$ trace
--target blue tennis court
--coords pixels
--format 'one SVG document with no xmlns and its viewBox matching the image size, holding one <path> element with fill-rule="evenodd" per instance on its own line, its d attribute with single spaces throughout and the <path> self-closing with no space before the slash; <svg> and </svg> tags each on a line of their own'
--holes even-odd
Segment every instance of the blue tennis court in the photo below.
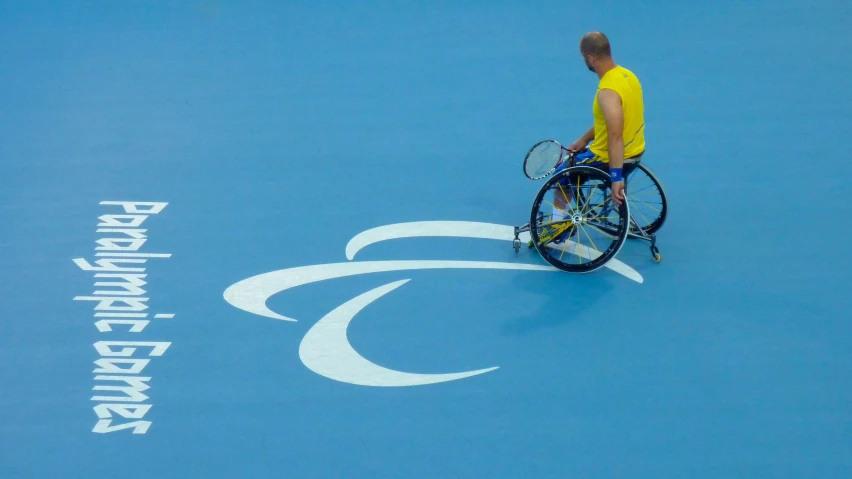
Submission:
<svg viewBox="0 0 852 479">
<path fill-rule="evenodd" d="M 518 2 L 105 2 L 4 2 L 0 8 L 0 285 L 0 479 L 121 477 L 131 478 L 852 478 L 852 362 L 850 204 L 844 196 L 850 176 L 852 109 L 848 2 Z M 616 61 L 636 73 L 644 89 L 647 150 L 644 159 L 664 183 L 669 215 L 657 238 L 663 261 L 654 263 L 645 242 L 629 241 L 609 266 L 585 275 L 556 272 L 532 249 L 512 250 L 512 227 L 529 222 L 532 201 L 542 183 L 525 179 L 520 165 L 529 147 L 546 138 L 569 144 L 589 128 L 597 77 L 583 65 L 577 41 L 592 29 L 608 34 Z"/>
</svg>

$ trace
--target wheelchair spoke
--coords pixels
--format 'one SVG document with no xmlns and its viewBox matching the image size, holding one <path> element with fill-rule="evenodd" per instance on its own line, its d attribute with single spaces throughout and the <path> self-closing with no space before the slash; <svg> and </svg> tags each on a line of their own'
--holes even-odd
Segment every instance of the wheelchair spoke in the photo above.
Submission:
<svg viewBox="0 0 852 479">
<path fill-rule="evenodd" d="M 637 210 L 637 211 L 641 217 L 642 215 L 642 217 L 645 222 L 645 224 L 650 224 L 650 222 L 644 214 L 644 213 L 641 212 L 641 210 Z"/>
<path fill-rule="evenodd" d="M 647 193 L 635 194 L 631 192 L 629 193 L 628 193 L 631 197 L 636 196 L 644 195 L 649 197 L 652 196 L 655 198 L 659 198 L 659 193 Z M 662 204 L 662 202 L 656 201 L 652 201 L 643 199 L 639 199 L 636 201 L 640 201 L 653 204 Z"/>
<path fill-rule="evenodd" d="M 591 237 L 586 230 L 584 226 L 583 229 L 582 227 L 583 231 L 586 235 L 589 240 L 590 244 L 591 244 L 593 249 L 596 250 L 597 250 L 597 248 L 593 241 Z"/>
<path fill-rule="evenodd" d="M 562 258 L 565 252 L 565 250 L 564 248 L 560 248 L 561 252 L 560 255 L 559 260 L 562 261 Z M 571 229 L 573 232 L 573 230 L 576 226 L 577 225 L 572 225 Z M 570 238 L 570 235 L 569 236 Z"/>
<path fill-rule="evenodd" d="M 580 238 L 579 234 L 577 240 L 575 244 L 574 250 L 572 253 L 577 259 L 578 264 L 582 264 L 582 259 L 580 255 L 576 254 L 577 248 L 581 246 L 582 246 L 581 240 L 581 236 Z"/>
<path fill-rule="evenodd" d="M 569 198 L 562 187 L 561 183 L 556 182 L 562 194 L 562 197 L 567 207 L 571 208 L 571 213 L 573 217 L 574 212 L 575 212 L 571 205 L 572 198 Z M 569 189 L 570 191 L 570 186 Z"/>
<path fill-rule="evenodd" d="M 599 232 L 608 238 L 612 240 L 617 240 L 617 231 L 613 230 L 609 227 L 605 225 L 601 225 L 596 223 L 588 223 L 589 227 Z"/>
<path fill-rule="evenodd" d="M 628 234 L 627 205 L 616 207 L 611 198 L 611 188 L 608 175 L 597 169 L 580 165 L 553 177 L 540 189 L 533 206 L 530 223 L 531 243 L 548 263 L 566 271 L 592 271 L 601 267 L 619 251 Z M 548 208 L 553 208 L 554 214 L 547 212 Z"/>
<path fill-rule="evenodd" d="M 658 213 L 662 211 L 661 209 L 656 208 L 652 206 L 649 205 L 652 204 L 660 204 L 661 206 L 661 203 L 651 203 L 640 200 L 633 200 L 632 195 L 628 195 L 628 198 L 631 199 L 631 203 L 640 203 L 643 205 L 647 206 L 652 209 L 658 212 Z"/>
<path fill-rule="evenodd" d="M 587 211 L 587 207 L 591 201 L 592 192 L 590 186 L 589 191 L 589 192 L 585 200 L 585 202 L 582 208 L 580 208 L 580 213 L 581 215 L 585 215 Z"/>
<path fill-rule="evenodd" d="M 640 231 L 647 235 L 655 233 L 662 225 L 667 215 L 667 205 L 661 185 L 651 172 L 640 163 L 631 173 L 631 179 L 626 192 L 631 205 L 631 219 L 630 230 Z"/>
<path fill-rule="evenodd" d="M 642 191 L 644 191 L 650 188 L 656 188 L 656 185 L 652 183 L 652 184 L 640 189 L 636 191 L 632 191 L 631 194 L 636 194 Z"/>
<path fill-rule="evenodd" d="M 553 208 L 555 209 L 559 209 L 554 204 L 547 200 L 542 200 Z M 551 218 L 552 218 L 552 213 L 551 216 L 550 214 Z"/>
</svg>

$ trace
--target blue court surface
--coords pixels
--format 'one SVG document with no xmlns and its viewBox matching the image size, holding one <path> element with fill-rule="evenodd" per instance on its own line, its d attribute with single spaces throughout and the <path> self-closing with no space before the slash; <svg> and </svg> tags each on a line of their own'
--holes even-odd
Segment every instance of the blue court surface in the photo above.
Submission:
<svg viewBox="0 0 852 479">
<path fill-rule="evenodd" d="M 849 250 L 852 107 L 848 1 L 590 2 L 207 2 L 3 2 L 0 11 L 0 286 L 0 478 L 852 478 L 852 261 Z M 533 248 L 513 251 L 511 227 L 526 223 L 540 182 L 527 180 L 520 169 L 525 152 L 537 141 L 550 138 L 569 144 L 589 128 L 597 77 L 586 69 L 578 50 L 579 37 L 594 29 L 608 34 L 616 61 L 636 73 L 644 86 L 647 150 L 644 160 L 664 183 L 671 211 L 657 238 L 664 260 L 655 264 L 644 241 L 629 241 L 609 267 L 585 275 L 552 271 Z"/>
</svg>

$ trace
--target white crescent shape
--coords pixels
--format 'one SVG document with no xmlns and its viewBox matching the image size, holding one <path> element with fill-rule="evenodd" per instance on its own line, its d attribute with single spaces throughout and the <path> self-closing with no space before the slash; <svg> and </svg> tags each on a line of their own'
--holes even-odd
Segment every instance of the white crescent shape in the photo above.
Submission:
<svg viewBox="0 0 852 479">
<path fill-rule="evenodd" d="M 514 227 L 510 226 L 490 223 L 458 221 L 425 221 L 392 224 L 373 228 L 360 233 L 351 239 L 345 249 L 347 259 L 352 260 L 359 251 L 372 244 L 393 239 L 420 237 L 461 237 L 512 241 L 514 237 Z M 612 257 L 604 266 L 638 283 L 643 283 L 643 277 L 634 269 L 628 265 Z M 589 259 L 593 259 L 600 255 L 599 251 L 572 241 L 567 241 L 560 245 L 549 247 L 562 249 L 568 251 L 570 246 L 571 252 Z M 520 242 L 525 245 L 531 237 L 527 231 L 519 235 Z"/>
<path fill-rule="evenodd" d="M 359 251 L 365 247 L 378 242 L 402 238 L 423 237 L 458 237 L 503 240 L 511 241 L 514 237 L 514 230 L 512 226 L 480 222 L 454 221 L 422 221 L 400 223 L 381 226 L 364 231 L 358 234 L 349 241 L 345 249 L 345 253 L 348 260 L 352 260 Z M 520 240 L 525 243 L 529 238 L 529 234 L 524 232 L 525 237 Z"/>
<path fill-rule="evenodd" d="M 239 281 L 226 289 L 223 296 L 226 301 L 236 308 L 265 317 L 287 321 L 297 320 L 272 312 L 266 305 L 267 300 L 275 294 L 298 286 L 336 278 L 372 273 L 408 270 L 449 269 L 491 269 L 559 272 L 559 270 L 550 266 L 546 266 L 521 263 L 510 263 L 471 261 L 428 260 L 402 260 L 398 261 L 372 261 L 313 265 L 290 268 L 261 274 Z"/>
<path fill-rule="evenodd" d="M 370 362 L 353 349 L 347 338 L 347 328 L 356 314 L 372 302 L 410 280 L 403 280 L 384 285 L 353 298 L 326 315 L 310 329 L 300 344 L 300 357 L 305 365 L 314 372 L 334 380 L 360 385 L 389 387 L 431 384 L 465 378 L 493 371 L 496 367 L 466 372 L 442 374 L 420 374 L 391 370 Z M 233 306 L 248 312 L 275 319 L 290 321 L 296 320 L 271 311 L 265 303 L 274 294 L 303 285 L 335 278 L 379 272 L 432 269 L 496 269 L 559 272 L 557 268 L 532 264 L 473 261 L 406 260 L 402 261 L 375 261 L 323 264 L 290 268 L 257 275 L 238 282 L 227 288 L 224 293 L 224 299 Z M 432 221 L 394 224 L 371 229 L 356 235 L 346 247 L 347 258 L 351 260 L 360 249 L 377 242 L 406 237 L 441 236 L 509 240 L 514 239 L 514 227 L 496 224 L 452 221 Z M 644 281 L 640 274 L 622 262 L 612 259 L 607 263 L 606 267 L 640 283 Z M 573 248 L 572 253 L 591 258 L 597 257 L 601 252 L 569 241 L 559 248 Z M 525 243 L 529 238 L 529 233 L 522 233 L 519 239 Z"/>
<path fill-rule="evenodd" d="M 369 304 L 409 281 L 406 279 L 375 288 L 352 299 L 341 305 L 326 315 L 310 329 L 301 342 L 299 352 L 300 358 L 307 368 L 318 374 L 337 381 L 364 386 L 395 387 L 425 385 L 457 380 L 486 373 L 498 369 L 497 367 L 464 372 L 440 374 L 420 374 L 391 370 L 370 362 L 353 349 L 347 338 L 347 329 L 354 316 Z"/>
</svg>

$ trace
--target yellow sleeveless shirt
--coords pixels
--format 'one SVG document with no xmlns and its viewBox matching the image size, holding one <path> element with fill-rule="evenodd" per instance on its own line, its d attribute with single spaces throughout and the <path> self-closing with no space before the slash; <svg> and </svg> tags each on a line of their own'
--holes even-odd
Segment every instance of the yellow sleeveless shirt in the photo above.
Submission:
<svg viewBox="0 0 852 479">
<path fill-rule="evenodd" d="M 621 97 L 624 121 L 623 136 L 625 147 L 624 158 L 630 158 L 643 153 L 645 148 L 644 127 L 644 110 L 642 90 L 639 80 L 632 72 L 622 67 L 617 66 L 605 74 L 600 80 L 593 104 L 594 130 L 595 137 L 589 149 L 603 161 L 608 163 L 608 141 L 606 123 L 603 113 L 598 101 L 598 95 L 601 89 L 614 90 Z"/>
</svg>

